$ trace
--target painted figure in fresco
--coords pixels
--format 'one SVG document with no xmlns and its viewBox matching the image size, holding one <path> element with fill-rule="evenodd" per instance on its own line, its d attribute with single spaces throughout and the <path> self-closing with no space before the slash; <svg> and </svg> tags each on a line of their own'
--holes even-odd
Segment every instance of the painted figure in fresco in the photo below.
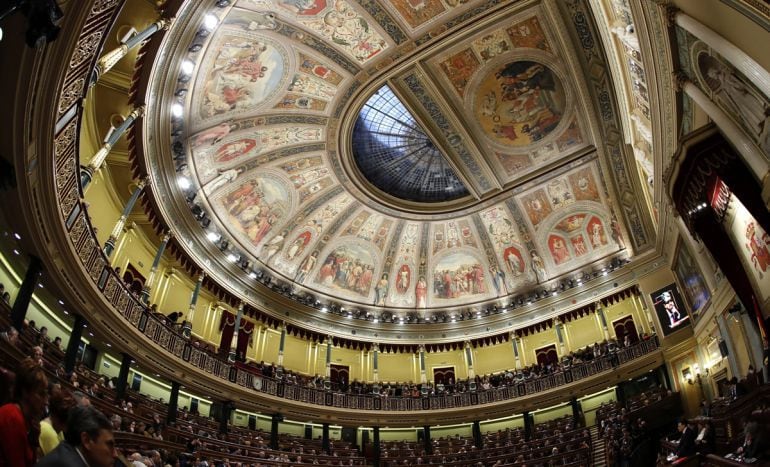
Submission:
<svg viewBox="0 0 770 467">
<path fill-rule="evenodd" d="M 503 256 L 507 267 L 512 276 L 515 277 L 519 276 L 524 270 L 524 265 L 522 260 L 516 249 L 512 247 L 506 249 Z"/>
<path fill-rule="evenodd" d="M 296 282 L 302 283 L 307 276 L 316 264 L 319 252 L 316 250 L 311 253 L 301 264 L 296 277 Z"/>
<path fill-rule="evenodd" d="M 591 242 L 594 248 L 598 248 L 605 244 L 606 244 L 606 240 L 603 227 L 601 223 L 597 221 L 591 225 Z"/>
<path fill-rule="evenodd" d="M 491 265 L 489 270 L 497 296 L 503 295 L 508 293 L 507 288 L 505 281 L 505 273 L 497 268 L 497 266 Z"/>
<path fill-rule="evenodd" d="M 610 225 L 612 238 L 618 246 L 621 249 L 625 248 L 625 243 L 622 234 L 619 222 L 617 220 L 613 215 L 611 219 L 611 223 Z"/>
<path fill-rule="evenodd" d="M 386 306 L 386 299 L 388 291 L 388 277 L 387 273 L 383 273 L 381 278 L 378 282 L 375 287 L 375 300 L 374 304 L 377 306 Z"/>
<path fill-rule="evenodd" d="M 541 257 L 533 250 L 530 252 L 531 256 L 531 266 L 534 273 L 538 282 L 545 282 L 546 278 L 546 274 L 545 267 L 544 263 Z"/>
<path fill-rule="evenodd" d="M 409 266 L 403 263 L 399 269 L 396 284 L 396 289 L 400 294 L 404 294 L 409 289 L 411 272 Z"/>
<path fill-rule="evenodd" d="M 221 162 L 219 163 L 228 162 L 242 156 L 253 149 L 256 145 L 256 141 L 252 139 L 241 139 L 227 144 L 218 149 L 214 158 L 216 162 Z"/>
<path fill-rule="evenodd" d="M 587 248 L 583 237 L 579 235 L 579 236 L 571 238 L 571 240 L 576 256 L 581 256 L 587 253 Z"/>
<path fill-rule="evenodd" d="M 334 5 L 334 9 L 324 15 L 323 22 L 325 29 L 334 43 L 348 47 L 356 59 L 362 62 L 367 60 L 383 50 L 386 46 L 385 40 L 377 37 L 367 21 L 353 10 L 343 1 L 337 0 Z"/>
<path fill-rule="evenodd" d="M 415 287 L 415 293 L 416 303 L 417 308 L 426 308 L 427 304 L 427 283 L 424 276 L 420 276 Z"/>
<path fill-rule="evenodd" d="M 264 261 L 266 263 L 278 252 L 283 248 L 288 231 L 284 230 L 262 246 L 262 250 L 266 251 Z"/>
<path fill-rule="evenodd" d="M 570 259 L 570 254 L 562 238 L 558 237 L 553 237 L 551 245 L 551 250 L 554 261 L 557 265 L 562 263 Z"/>
<path fill-rule="evenodd" d="M 755 222 L 751 221 L 746 228 L 745 235 L 748 242 L 746 246 L 750 254 L 750 258 L 759 275 L 760 279 L 763 278 L 763 273 L 767 271 L 768 266 L 770 266 L 770 252 L 767 245 L 770 244 L 770 237 L 767 233 L 763 232 L 761 228 L 757 228 Z"/>
<path fill-rule="evenodd" d="M 243 168 L 237 168 L 239 169 L 220 170 L 219 175 L 209 182 L 201 189 L 204 195 L 209 196 L 220 188 L 232 182 L 243 172 Z"/>
<path fill-rule="evenodd" d="M 765 112 L 768 106 L 764 99 L 747 83 L 727 66 L 712 56 L 702 52 L 698 58 L 700 69 L 708 86 L 720 99 L 734 116 L 741 120 L 751 131 L 752 136 L 759 136 L 762 124 L 765 119 Z"/>
<path fill-rule="evenodd" d="M 232 122 L 224 122 L 197 135 L 196 135 L 192 144 L 193 148 L 199 147 L 206 143 L 213 145 L 219 142 L 232 131 L 236 129 L 237 125 L 232 124 Z"/>
<path fill-rule="evenodd" d="M 302 253 L 309 242 L 312 236 L 310 232 L 306 231 L 298 236 L 288 249 L 286 253 L 286 257 L 290 260 L 292 260 L 296 257 L 302 254 Z"/>
</svg>

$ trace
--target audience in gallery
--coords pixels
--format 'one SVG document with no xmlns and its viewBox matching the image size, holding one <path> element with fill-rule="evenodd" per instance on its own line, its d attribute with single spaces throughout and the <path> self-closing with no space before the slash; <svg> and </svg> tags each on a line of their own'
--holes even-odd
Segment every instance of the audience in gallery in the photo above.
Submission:
<svg viewBox="0 0 770 467">
<path fill-rule="evenodd" d="M 18 365 L 15 375 L 15 380 L 13 392 L 13 400 L 0 407 L 0 466 L 17 467 L 32 466 L 36 462 L 39 445 L 40 421 L 45 412 L 48 401 L 48 380 L 42 367 L 31 358 L 25 358 Z"/>
</svg>

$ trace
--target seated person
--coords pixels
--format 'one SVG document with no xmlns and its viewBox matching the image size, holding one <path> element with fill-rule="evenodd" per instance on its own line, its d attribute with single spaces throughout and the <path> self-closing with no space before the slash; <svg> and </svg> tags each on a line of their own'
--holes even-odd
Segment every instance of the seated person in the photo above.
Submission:
<svg viewBox="0 0 770 467">
<path fill-rule="evenodd" d="M 736 451 L 736 455 L 741 456 L 746 459 L 763 459 L 766 448 L 765 442 L 760 430 L 759 424 L 755 421 L 751 421 L 746 424 L 745 431 L 744 441 L 742 444 Z"/>
</svg>

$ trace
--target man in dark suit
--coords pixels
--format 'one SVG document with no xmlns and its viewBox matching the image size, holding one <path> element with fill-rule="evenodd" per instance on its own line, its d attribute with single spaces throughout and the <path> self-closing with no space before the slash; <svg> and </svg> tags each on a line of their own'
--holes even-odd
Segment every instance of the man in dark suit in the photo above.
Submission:
<svg viewBox="0 0 770 467">
<path fill-rule="evenodd" d="M 694 429 L 690 427 L 685 419 L 683 419 L 678 422 L 677 428 L 680 433 L 680 437 L 677 449 L 675 453 L 677 457 L 681 458 L 690 456 L 695 454 L 696 450 L 695 440 L 697 436 Z"/>
<path fill-rule="evenodd" d="M 75 467 L 113 467 L 116 455 L 111 423 L 103 414 L 93 407 L 83 407 L 77 406 L 70 410 L 65 431 L 65 441 L 61 442 L 54 450 L 40 460 L 37 467 L 58 467 L 62 466 Z"/>
</svg>

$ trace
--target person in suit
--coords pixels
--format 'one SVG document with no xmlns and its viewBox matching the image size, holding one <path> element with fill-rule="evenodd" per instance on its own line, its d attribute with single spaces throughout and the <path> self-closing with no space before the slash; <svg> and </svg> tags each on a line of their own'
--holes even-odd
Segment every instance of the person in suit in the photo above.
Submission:
<svg viewBox="0 0 770 467">
<path fill-rule="evenodd" d="M 39 467 L 57 467 L 61 466 L 76 467 L 112 467 L 115 462 L 116 454 L 111 422 L 98 410 L 90 406 L 86 407 L 76 406 L 70 410 L 65 431 L 65 440 L 35 465 Z"/>
<path fill-rule="evenodd" d="M 766 447 L 760 429 L 759 424 L 755 421 L 749 421 L 745 427 L 744 443 L 737 449 L 736 453 L 748 459 L 755 458 L 762 458 Z"/>
<path fill-rule="evenodd" d="M 680 434 L 679 442 L 675 453 L 677 457 L 681 458 L 690 456 L 696 453 L 696 449 L 695 440 L 697 436 L 694 429 L 689 426 L 687 420 L 683 419 L 678 422 L 677 428 Z"/>
</svg>

